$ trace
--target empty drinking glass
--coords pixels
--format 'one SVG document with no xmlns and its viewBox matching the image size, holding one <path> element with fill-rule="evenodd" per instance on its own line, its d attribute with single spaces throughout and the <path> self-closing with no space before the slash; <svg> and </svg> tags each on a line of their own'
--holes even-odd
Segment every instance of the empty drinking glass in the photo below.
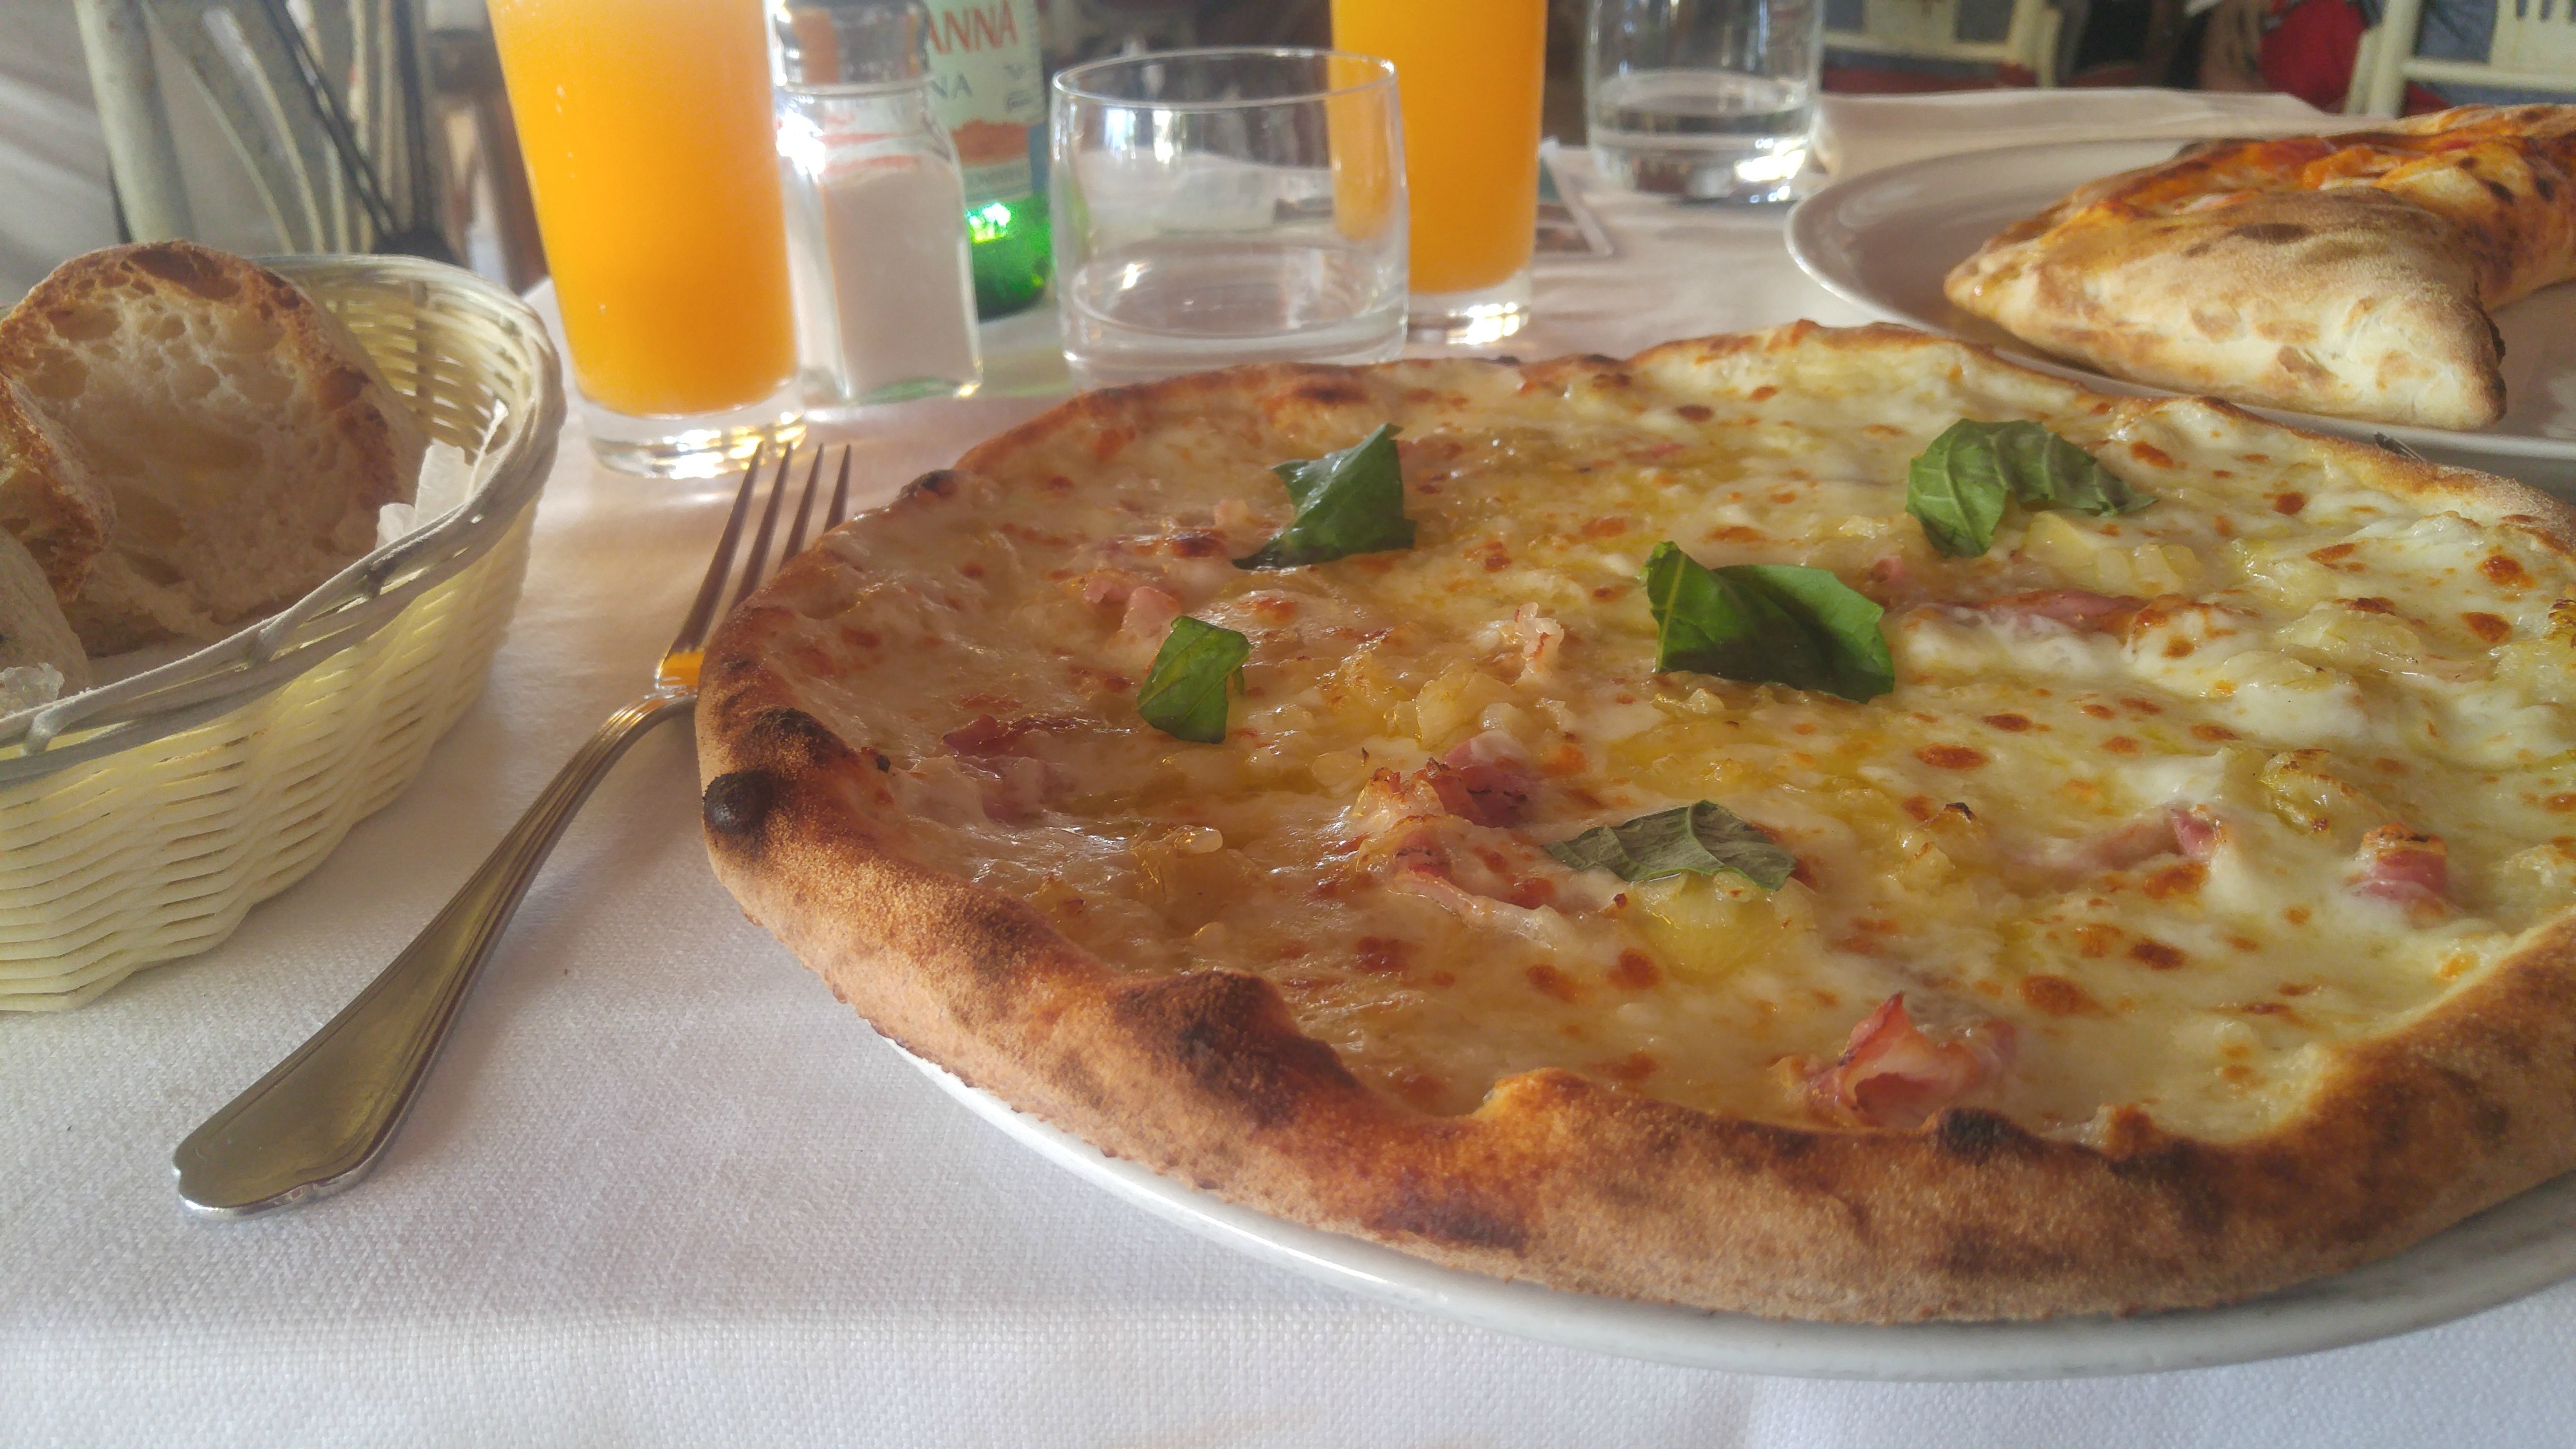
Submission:
<svg viewBox="0 0 2576 1449">
<path fill-rule="evenodd" d="M 1811 138 L 1822 55 L 1823 0 L 1591 0 L 1585 70 L 1590 143 L 1596 163 L 1609 179 L 1632 189 L 1700 200 L 1759 203 L 1794 200 L 1793 180 L 1805 164 Z"/>
<path fill-rule="evenodd" d="M 1099 61 L 1060 72 L 1053 81 L 1053 205 L 1057 296 L 1067 360 L 1082 386 L 1109 385 L 1252 361 L 1374 362 L 1398 356 L 1405 335 L 1406 204 L 1394 69 L 1387 61 L 1343 52 L 1245 48 L 1168 52 Z"/>
</svg>

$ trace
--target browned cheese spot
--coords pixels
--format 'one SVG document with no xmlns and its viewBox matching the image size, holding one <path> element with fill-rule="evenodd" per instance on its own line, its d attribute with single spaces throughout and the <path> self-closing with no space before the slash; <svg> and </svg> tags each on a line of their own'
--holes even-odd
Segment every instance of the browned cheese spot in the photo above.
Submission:
<svg viewBox="0 0 2576 1449">
<path fill-rule="evenodd" d="M 1554 966 L 1546 963 L 1537 963 L 1526 968 L 1525 975 L 1532 987 L 1544 995 L 1569 1004 L 1579 1001 L 1585 993 L 1582 984 Z"/>
<path fill-rule="evenodd" d="M 2086 922 L 2073 927 L 2072 932 L 2079 954 L 2086 959 L 2098 959 L 2108 956 L 2124 934 L 2119 928 L 2102 922 Z"/>
<path fill-rule="evenodd" d="M 2052 1016 L 2099 1016 L 2108 1014 L 2098 1001 L 2078 983 L 2064 977 L 2048 974 L 2036 974 L 2025 978 L 2019 983 L 2018 992 L 2022 1001 L 2033 1009 Z"/>
<path fill-rule="evenodd" d="M 2152 939 L 2141 939 L 2128 947 L 2127 955 L 2154 970 L 2173 970 L 2184 964 L 2186 954 L 2178 948 Z"/>
<path fill-rule="evenodd" d="M 1659 1067 L 1658 1061 L 1649 1053 L 1639 1049 L 1621 1058 L 1599 1064 L 1595 1069 L 1600 1074 L 1622 1084 L 1634 1085 L 1653 1075 Z"/>
<path fill-rule="evenodd" d="M 2496 553 L 2481 562 L 2478 570 L 2492 582 L 2502 588 L 2517 589 L 2530 587 L 2533 581 L 2526 568 L 2508 554 Z"/>
<path fill-rule="evenodd" d="M 1620 989 L 1636 991 L 1650 989 L 1661 981 L 1661 971 L 1655 962 L 1642 951 L 1628 949 L 1620 952 L 1615 965 L 1607 974 L 1607 982 Z"/>
<path fill-rule="evenodd" d="M 2143 892 L 2151 898 L 2160 899 L 2196 893 L 2207 877 L 2206 865 L 2196 861 L 2186 861 L 2156 870 L 2148 875 L 2142 886 Z"/>
</svg>

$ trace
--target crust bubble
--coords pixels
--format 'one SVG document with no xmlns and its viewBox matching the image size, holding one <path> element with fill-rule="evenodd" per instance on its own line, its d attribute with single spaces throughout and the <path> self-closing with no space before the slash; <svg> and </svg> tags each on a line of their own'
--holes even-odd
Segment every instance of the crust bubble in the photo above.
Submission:
<svg viewBox="0 0 2576 1449">
<path fill-rule="evenodd" d="M 765 770 L 744 770 L 719 775 L 707 785 L 703 799 L 703 818 L 708 829 L 720 835 L 740 837 L 755 832 L 765 820 L 776 798 L 776 779 Z"/>
</svg>

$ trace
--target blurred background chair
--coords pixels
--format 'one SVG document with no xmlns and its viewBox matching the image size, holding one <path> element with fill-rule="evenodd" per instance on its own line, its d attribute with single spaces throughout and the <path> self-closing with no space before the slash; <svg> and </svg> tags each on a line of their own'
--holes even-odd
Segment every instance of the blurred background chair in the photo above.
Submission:
<svg viewBox="0 0 2576 1449">
<path fill-rule="evenodd" d="M 544 273 L 515 140 L 480 0 L 76 0 L 90 79 L 127 235 L 140 241 L 183 235 L 244 252 L 403 252 L 471 263 L 521 287 Z"/>
<path fill-rule="evenodd" d="M 1941 71 L 1967 78 L 1986 71 L 1993 85 L 2056 85 L 2061 66 L 2060 39 L 2071 29 L 2052 0 L 1835 0 L 1828 0 L 1825 42 L 1831 59 L 1842 55 L 1941 63 Z M 1847 72 L 1867 69 L 1844 60 L 1841 89 L 1878 88 Z"/>
<path fill-rule="evenodd" d="M 2576 0 L 2498 0 L 2483 61 L 2428 55 L 2425 0 L 2386 0 L 2381 21 L 2363 34 L 2345 107 L 2346 113 L 2394 116 L 2405 108 L 2410 81 L 2441 86 L 2446 97 L 2463 88 L 2545 93 L 2553 98 L 2576 95 Z"/>
</svg>

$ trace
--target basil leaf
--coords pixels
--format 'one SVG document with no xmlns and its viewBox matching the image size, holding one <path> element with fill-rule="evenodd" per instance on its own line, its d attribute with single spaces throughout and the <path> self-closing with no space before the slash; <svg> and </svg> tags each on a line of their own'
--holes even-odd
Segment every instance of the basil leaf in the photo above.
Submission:
<svg viewBox="0 0 2576 1449">
<path fill-rule="evenodd" d="M 1544 847 L 1551 856 L 1573 869 L 1606 868 L 1628 881 L 1647 881 L 1686 872 L 1709 874 L 1722 870 L 1739 874 L 1766 890 L 1775 890 L 1788 880 L 1796 865 L 1795 856 L 1759 828 L 1713 802 L 1701 801 L 1692 805 L 1638 817 L 1619 825 L 1595 827 L 1576 836 Z"/>
<path fill-rule="evenodd" d="M 1328 561 L 1352 555 L 1411 548 L 1415 539 L 1415 524 L 1406 517 L 1394 425 L 1382 425 L 1358 444 L 1316 459 L 1285 462 L 1274 467 L 1297 509 L 1288 526 L 1253 554 L 1233 561 L 1236 567 L 1248 570 L 1280 569 Z"/>
<path fill-rule="evenodd" d="M 1906 510 L 1919 519 L 1927 539 L 1944 555 L 1955 557 L 1981 556 L 1988 548 L 2012 494 L 1998 452 L 1982 426 L 1962 419 L 1943 432 L 1908 465 Z"/>
<path fill-rule="evenodd" d="M 2025 502 L 2044 501 L 2050 504 L 2094 516 L 2110 517 L 2136 511 L 2155 501 L 2103 467 L 2085 450 L 2034 422 L 2018 421 L 2001 425 L 2008 472 Z"/>
<path fill-rule="evenodd" d="M 1894 688 L 1892 660 L 1879 626 L 1882 609 L 1825 570 L 1789 565 L 1750 564 L 1709 570 L 1667 540 L 1655 546 L 1641 575 L 1658 632 L 1656 670 L 1689 670 L 1747 682 L 1775 682 L 1864 701 Z"/>
<path fill-rule="evenodd" d="M 1909 464 L 1906 508 L 1921 522 L 1928 540 L 1945 556 L 1981 556 L 1989 547 L 2008 500 L 2033 508 L 2054 506 L 2105 517 L 2136 511 L 2155 501 L 2099 465 L 2087 451 L 2029 419 L 1985 424 L 1963 419 L 1949 427 Z"/>
<path fill-rule="evenodd" d="M 1245 634 L 1185 616 L 1175 619 L 1137 696 L 1138 713 L 1152 726 L 1176 738 L 1203 743 L 1221 743 L 1226 736 L 1228 679 L 1236 678 L 1251 649 Z"/>
</svg>

